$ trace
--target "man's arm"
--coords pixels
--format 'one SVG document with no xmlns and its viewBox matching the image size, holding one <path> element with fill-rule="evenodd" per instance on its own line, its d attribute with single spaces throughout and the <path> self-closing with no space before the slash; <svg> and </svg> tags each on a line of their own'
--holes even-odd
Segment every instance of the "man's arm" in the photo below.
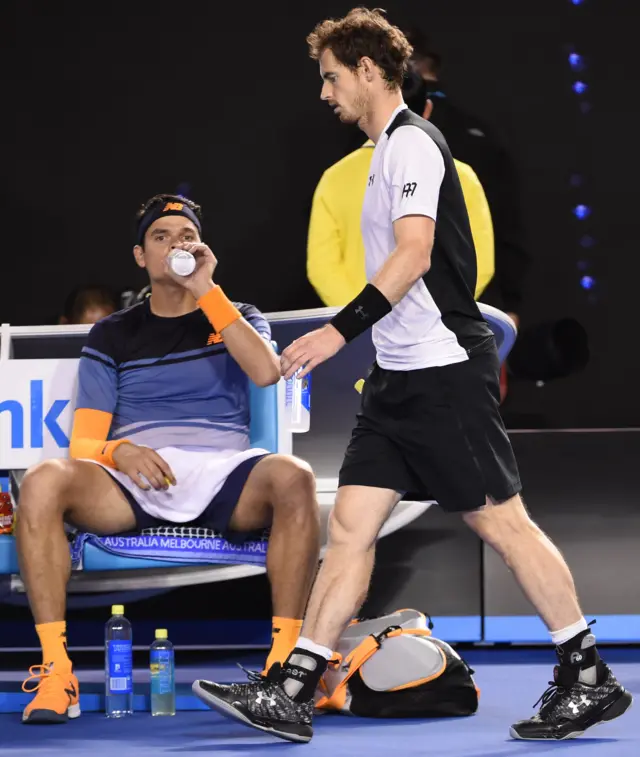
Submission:
<svg viewBox="0 0 640 757">
<path fill-rule="evenodd" d="M 391 188 L 391 217 L 396 247 L 371 282 L 386 298 L 392 306 L 397 304 L 408 292 L 415 283 L 427 273 L 430 268 L 440 190 L 445 170 L 443 157 L 434 141 L 420 129 L 413 127 L 402 127 L 393 134 L 388 148 L 386 168 Z"/>
<path fill-rule="evenodd" d="M 477 270 L 475 296 L 476 301 L 480 297 L 494 276 L 495 268 L 494 235 L 490 208 L 483 188 L 474 170 L 467 164 L 454 160 L 461 186 L 468 214 L 476 255 Z"/>
<path fill-rule="evenodd" d="M 314 194 L 309 224 L 307 246 L 307 275 L 310 282 L 326 306 L 332 307 L 346 305 L 357 293 L 348 279 L 347 269 L 344 259 L 343 241 L 341 238 L 339 226 L 331 211 L 325 178 L 323 175 Z"/>
<path fill-rule="evenodd" d="M 226 297 L 219 287 L 210 282 L 211 286 L 201 296 L 196 292 L 198 304 L 214 327 L 221 335 L 229 353 L 252 381 L 258 386 L 266 386 L 277 383 L 280 377 L 279 360 L 269 341 L 270 333 L 261 333 L 243 317 L 241 313 Z M 266 320 L 261 318 L 262 323 L 266 325 Z M 232 321 L 222 327 L 227 320 Z"/>
<path fill-rule="evenodd" d="M 110 467 L 115 467 L 112 455 L 116 448 L 127 440 L 107 441 L 117 400 L 117 368 L 105 332 L 104 325 L 97 323 L 90 332 L 87 345 L 83 348 L 79 365 L 77 398 L 69 450 L 70 457 L 76 459 L 91 459 Z"/>
<path fill-rule="evenodd" d="M 392 309 L 430 268 L 440 188 L 445 170 L 443 157 L 435 143 L 424 132 L 414 127 L 401 127 L 392 137 L 393 142 L 389 147 L 386 169 L 391 187 L 391 220 L 393 224 L 395 248 L 367 286 L 324 327 L 294 341 L 283 353 L 281 361 L 281 373 L 287 378 L 297 372 L 302 377 L 333 355 L 347 343 L 369 329 Z"/>
<path fill-rule="evenodd" d="M 415 283 L 427 273 L 431 264 L 431 254 L 434 241 L 435 223 L 433 219 L 425 216 L 416 215 L 399 218 L 393 225 L 396 247 L 371 282 L 385 297 L 393 307 L 401 301 Z"/>
</svg>

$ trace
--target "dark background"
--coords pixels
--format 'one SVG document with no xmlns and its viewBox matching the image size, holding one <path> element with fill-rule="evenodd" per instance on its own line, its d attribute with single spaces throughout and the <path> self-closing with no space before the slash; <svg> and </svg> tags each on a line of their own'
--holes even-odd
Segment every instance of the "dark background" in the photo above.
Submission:
<svg viewBox="0 0 640 757">
<path fill-rule="evenodd" d="M 252 302 L 267 312 L 320 305 L 305 276 L 305 249 L 308 211 L 314 187 L 323 170 L 345 153 L 355 136 L 320 103 L 317 65 L 307 58 L 305 36 L 320 18 L 346 13 L 353 2 L 255 4 L 179 3 L 36 2 L 15 0 L 1 4 L 5 71 L 0 212 L 4 241 L 0 320 L 20 325 L 53 322 L 69 289 L 94 280 L 122 288 L 146 283 L 131 261 L 131 217 L 141 202 L 154 193 L 188 187 L 188 195 L 204 206 L 206 239 L 220 259 L 217 278 L 233 298 Z M 640 425 L 635 385 L 638 363 L 633 326 L 636 281 L 640 272 L 636 236 L 637 106 L 636 22 L 632 4 L 619 0 L 588 0 L 576 7 L 568 0 L 540 0 L 534 3 L 465 0 L 419 3 L 385 2 L 390 19 L 398 24 L 417 23 L 427 29 L 446 60 L 445 78 L 451 97 L 495 126 L 511 149 L 520 172 L 528 246 L 534 257 L 523 313 L 525 325 L 570 315 L 584 324 L 590 335 L 593 359 L 584 373 L 540 387 L 515 384 L 505 412 L 537 426 L 576 427 Z M 577 75 L 568 67 L 568 53 L 575 49 L 586 57 L 587 70 Z M 590 219 L 578 222 L 571 209 L 580 202 L 592 207 Z M 590 90 L 578 97 L 570 88 L 577 78 L 587 82 Z M 596 288 L 586 292 L 579 283 L 585 273 L 596 278 Z M 596 242 L 589 248 L 579 246 L 585 234 Z"/>
</svg>

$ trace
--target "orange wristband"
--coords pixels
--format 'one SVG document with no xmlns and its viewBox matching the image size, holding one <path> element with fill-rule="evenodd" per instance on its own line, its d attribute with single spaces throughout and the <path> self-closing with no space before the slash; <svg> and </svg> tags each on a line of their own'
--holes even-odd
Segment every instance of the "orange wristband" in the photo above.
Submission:
<svg viewBox="0 0 640 757">
<path fill-rule="evenodd" d="M 220 287 L 216 285 L 200 298 L 197 303 L 207 317 L 217 333 L 220 333 L 232 323 L 242 317 L 240 312 L 226 296 Z"/>
<path fill-rule="evenodd" d="M 105 459 L 105 462 L 109 467 L 116 468 L 116 466 L 113 460 L 113 454 L 118 447 L 122 444 L 127 443 L 133 443 L 126 439 L 116 440 L 107 442 L 103 448 L 103 455 Z"/>
</svg>

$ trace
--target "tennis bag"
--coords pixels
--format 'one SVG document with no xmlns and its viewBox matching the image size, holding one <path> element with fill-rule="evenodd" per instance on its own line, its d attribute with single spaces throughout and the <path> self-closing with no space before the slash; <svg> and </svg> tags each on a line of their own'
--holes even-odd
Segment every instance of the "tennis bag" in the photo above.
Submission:
<svg viewBox="0 0 640 757">
<path fill-rule="evenodd" d="M 339 712 L 363 717 L 384 718 L 436 718 L 450 716 L 467 716 L 475 713 L 478 707 L 479 693 L 473 678 L 473 672 L 460 656 L 445 642 L 433 637 L 423 614 L 415 610 L 407 609 L 377 618 L 352 622 L 339 641 L 335 657 L 320 682 L 315 699 L 315 708 L 321 712 Z"/>
</svg>

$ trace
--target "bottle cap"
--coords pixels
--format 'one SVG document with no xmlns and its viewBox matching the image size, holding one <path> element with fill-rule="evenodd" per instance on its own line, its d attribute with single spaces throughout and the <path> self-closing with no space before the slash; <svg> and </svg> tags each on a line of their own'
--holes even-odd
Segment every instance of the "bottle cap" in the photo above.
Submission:
<svg viewBox="0 0 640 757">
<path fill-rule="evenodd" d="M 112 614 L 115 615 L 124 615 L 124 606 L 122 605 L 113 605 L 112 608 Z"/>
<path fill-rule="evenodd" d="M 155 634 L 155 638 L 158 639 L 168 639 L 168 633 L 167 629 L 156 629 Z"/>
</svg>

